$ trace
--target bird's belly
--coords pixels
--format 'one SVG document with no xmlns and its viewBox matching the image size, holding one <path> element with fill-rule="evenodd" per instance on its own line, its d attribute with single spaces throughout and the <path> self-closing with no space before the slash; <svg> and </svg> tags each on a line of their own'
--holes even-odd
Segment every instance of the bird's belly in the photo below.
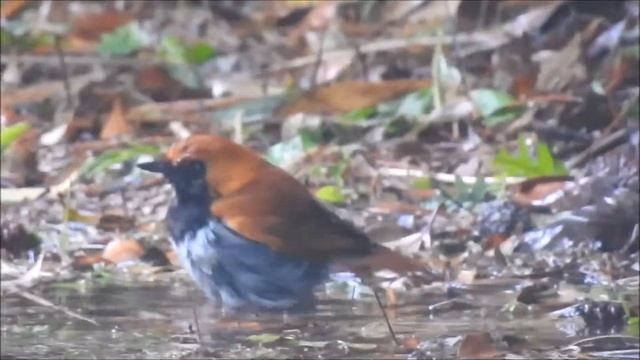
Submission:
<svg viewBox="0 0 640 360">
<path fill-rule="evenodd" d="M 271 250 L 268 246 L 245 239 L 217 220 L 211 220 L 202 227 L 185 233 L 181 240 L 174 239 L 173 243 L 181 263 L 208 297 L 221 300 L 224 305 L 230 307 L 238 307 L 246 305 L 255 305 L 268 308 L 287 308 L 307 303 L 313 299 L 313 288 L 327 277 L 327 264 L 304 260 Z"/>
</svg>

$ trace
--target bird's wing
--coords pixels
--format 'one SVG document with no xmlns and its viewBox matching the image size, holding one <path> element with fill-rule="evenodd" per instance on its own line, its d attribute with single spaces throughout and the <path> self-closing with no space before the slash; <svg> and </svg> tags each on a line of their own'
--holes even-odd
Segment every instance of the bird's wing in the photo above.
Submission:
<svg viewBox="0 0 640 360">
<path fill-rule="evenodd" d="M 226 196 L 215 201 L 211 208 L 212 214 L 223 221 L 226 225 L 249 240 L 263 243 L 275 250 L 316 260 L 327 260 L 335 256 L 364 255 L 368 254 L 373 246 L 366 235 L 325 208 L 315 200 L 301 184 L 283 178 L 284 182 L 267 181 L 255 184 L 233 195 Z"/>
</svg>

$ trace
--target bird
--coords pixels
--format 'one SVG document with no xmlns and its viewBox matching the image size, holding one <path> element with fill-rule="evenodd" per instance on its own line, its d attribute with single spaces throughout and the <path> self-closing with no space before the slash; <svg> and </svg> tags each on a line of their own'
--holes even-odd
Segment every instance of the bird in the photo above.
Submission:
<svg viewBox="0 0 640 360">
<path fill-rule="evenodd" d="M 327 280 L 334 263 L 347 267 L 354 273 L 365 277 L 378 269 L 388 269 L 402 274 L 421 270 L 424 266 L 415 260 L 371 241 L 366 234 L 334 213 L 312 195 L 305 186 L 284 170 L 268 162 L 257 153 L 224 137 L 210 134 L 196 134 L 174 143 L 166 152 L 152 161 L 138 164 L 141 169 L 161 174 L 172 185 L 175 194 L 169 206 L 165 220 L 170 239 L 181 264 L 208 297 L 217 301 L 224 307 L 235 309 L 247 306 L 269 309 L 291 309 L 309 306 L 314 303 L 314 288 Z"/>
</svg>

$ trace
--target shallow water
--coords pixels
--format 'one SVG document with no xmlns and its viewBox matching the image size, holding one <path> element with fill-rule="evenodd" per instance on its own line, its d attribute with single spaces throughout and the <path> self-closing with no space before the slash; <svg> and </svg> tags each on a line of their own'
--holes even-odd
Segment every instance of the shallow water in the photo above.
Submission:
<svg viewBox="0 0 640 360">
<path fill-rule="evenodd" d="M 414 349 L 393 345 L 378 307 L 371 296 L 353 300 L 329 298 L 324 292 L 316 310 L 305 313 L 290 314 L 276 313 L 220 313 L 190 282 L 179 279 L 159 282 L 90 282 L 81 287 L 62 284 L 50 284 L 35 294 L 96 320 L 99 326 L 72 318 L 60 311 L 38 305 L 15 295 L 2 296 L 2 357 L 129 358 L 158 358 L 191 356 L 248 358 L 253 357 L 408 358 Z M 524 308 L 508 311 L 504 307 L 514 301 L 517 291 L 509 284 L 479 289 L 461 289 L 455 301 L 447 301 L 440 288 L 434 288 L 430 295 L 407 297 L 405 301 L 416 305 L 402 305 L 388 311 L 400 339 L 413 335 L 418 340 L 421 353 L 428 357 L 455 357 L 456 344 L 462 335 L 485 330 L 498 340 L 505 336 L 521 337 L 541 349 L 560 349 L 581 338 L 589 337 L 579 317 L 552 319 L 548 310 Z M 496 347 L 503 353 L 507 351 L 506 343 L 497 340 Z M 205 350 L 199 349 L 197 327 Z M 427 304 L 439 304 L 433 308 Z M 196 326 L 194 309 L 198 320 Z"/>
</svg>

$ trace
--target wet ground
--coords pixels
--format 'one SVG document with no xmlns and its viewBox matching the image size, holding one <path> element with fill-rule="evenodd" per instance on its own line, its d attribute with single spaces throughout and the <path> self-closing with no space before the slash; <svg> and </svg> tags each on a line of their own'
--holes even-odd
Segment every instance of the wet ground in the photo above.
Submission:
<svg viewBox="0 0 640 360">
<path fill-rule="evenodd" d="M 221 357 L 248 358 L 252 357 L 287 358 L 295 357 L 330 358 L 452 358 L 463 335 L 476 332 L 489 332 L 498 352 L 504 355 L 520 352 L 527 356 L 542 356 L 575 357 L 579 349 L 569 346 L 584 338 L 594 353 L 616 349 L 616 358 L 637 358 L 638 338 L 627 337 L 628 329 L 622 326 L 595 333 L 560 300 L 547 307 L 516 305 L 518 283 L 508 281 L 475 287 L 456 287 L 454 300 L 447 299 L 440 285 L 423 291 L 420 295 L 406 296 L 404 304 L 388 311 L 394 327 L 403 344 L 398 347 L 392 342 L 380 312 L 372 296 L 362 294 L 358 300 L 344 298 L 351 287 L 332 283 L 319 295 L 321 299 L 316 310 L 297 314 L 267 313 L 221 313 L 180 273 L 160 273 L 154 282 L 92 280 L 73 284 L 49 284 L 38 294 L 52 302 L 96 320 L 99 326 L 71 318 L 60 311 L 39 305 L 15 295 L 2 296 L 2 358 L 62 357 L 67 358 L 138 358 Z M 561 294 L 585 290 L 564 285 L 558 290 Z M 198 346 L 198 328 L 204 347 Z M 604 289 L 589 289 L 590 294 L 599 291 L 605 293 Z M 417 341 L 408 340 L 412 335 Z"/>
</svg>

